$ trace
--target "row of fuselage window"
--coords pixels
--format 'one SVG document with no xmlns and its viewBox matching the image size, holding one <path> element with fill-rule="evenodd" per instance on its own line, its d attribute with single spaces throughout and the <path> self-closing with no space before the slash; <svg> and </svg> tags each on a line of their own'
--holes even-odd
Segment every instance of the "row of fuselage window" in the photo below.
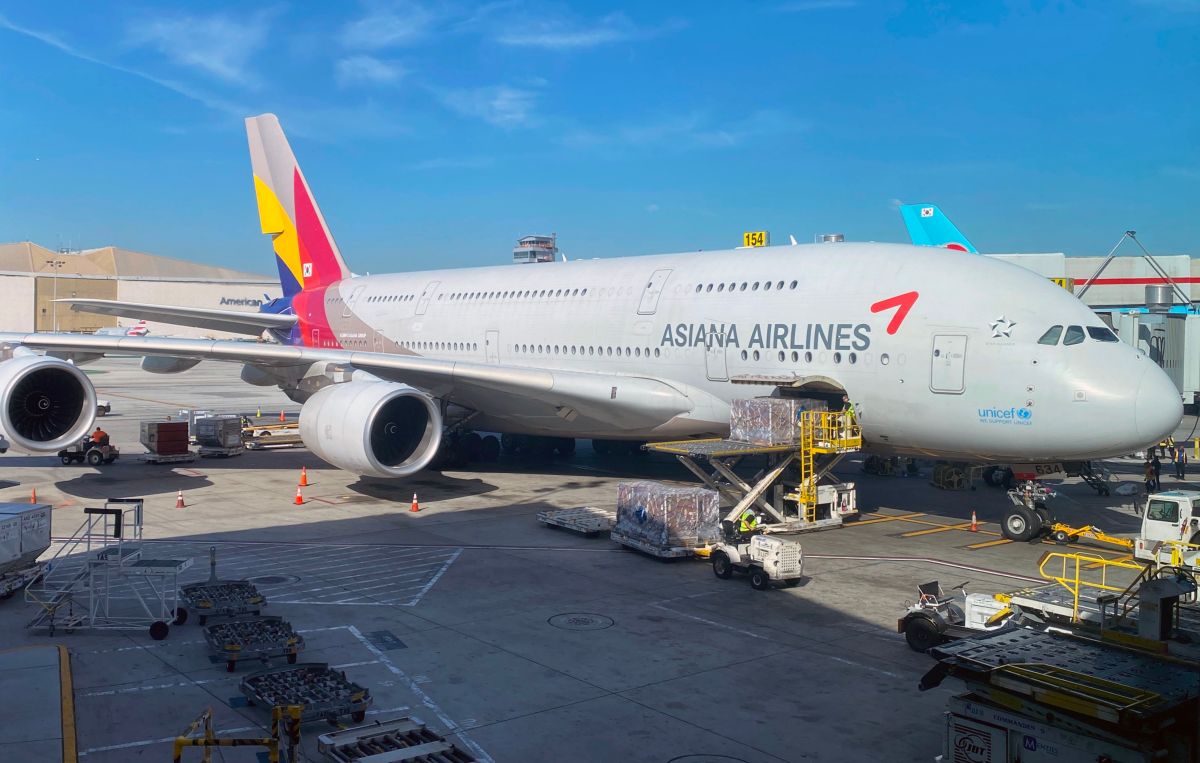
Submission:
<svg viewBox="0 0 1200 763">
<path fill-rule="evenodd" d="M 510 352 L 520 355 L 556 355 L 563 356 L 657 358 L 661 357 L 661 348 L 580 346 L 516 344 L 509 347 Z M 456 342 L 404 341 L 399 344 L 406 349 L 441 351 L 478 351 L 478 343 Z M 792 363 L 812 363 L 815 355 L 810 351 L 802 353 L 795 351 L 778 351 L 777 360 L 782 363 L 790 359 Z M 858 364 L 859 356 L 854 352 L 845 353 L 835 352 L 831 356 L 834 364 Z M 741 350 L 740 357 L 743 361 L 761 361 L 769 358 L 769 354 L 758 350 Z M 880 359 L 883 364 L 888 364 L 888 357 L 885 353 Z"/>
</svg>

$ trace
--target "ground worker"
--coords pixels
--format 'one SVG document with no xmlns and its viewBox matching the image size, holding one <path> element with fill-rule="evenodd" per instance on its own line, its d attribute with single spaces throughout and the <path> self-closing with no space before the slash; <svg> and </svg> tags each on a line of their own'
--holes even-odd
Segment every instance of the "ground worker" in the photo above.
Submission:
<svg viewBox="0 0 1200 763">
<path fill-rule="evenodd" d="M 1144 481 L 1146 494 L 1149 495 L 1154 492 L 1154 472 L 1153 467 L 1150 461 L 1146 460 L 1144 464 Z"/>
<path fill-rule="evenodd" d="M 851 436 L 852 427 L 855 422 L 855 409 L 853 404 L 845 393 L 842 398 L 841 432 L 840 437 L 848 440 Z"/>
<path fill-rule="evenodd" d="M 103 445 L 107 443 L 109 436 L 101 427 L 97 426 L 95 430 L 91 435 L 91 442 L 97 445 Z"/>
<path fill-rule="evenodd" d="M 1153 474 L 1153 489 L 1156 491 L 1161 490 L 1161 479 L 1162 463 L 1157 453 L 1151 458 L 1150 463 Z"/>
<path fill-rule="evenodd" d="M 741 515 L 738 528 L 739 533 L 746 535 L 753 534 L 758 529 L 758 519 L 756 513 L 752 510 L 748 509 Z"/>
<path fill-rule="evenodd" d="M 1175 474 L 1176 478 L 1181 480 L 1185 479 L 1185 473 L 1187 461 L 1187 455 L 1186 448 L 1181 445 L 1176 448 L 1176 455 L 1174 460 L 1175 466 Z"/>
</svg>

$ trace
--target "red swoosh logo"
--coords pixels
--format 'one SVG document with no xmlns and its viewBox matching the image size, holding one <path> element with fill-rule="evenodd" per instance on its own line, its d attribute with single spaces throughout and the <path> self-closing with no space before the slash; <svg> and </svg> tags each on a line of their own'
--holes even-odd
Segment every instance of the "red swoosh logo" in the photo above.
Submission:
<svg viewBox="0 0 1200 763">
<path fill-rule="evenodd" d="M 870 306 L 870 312 L 877 313 L 894 308 L 899 308 L 885 329 L 888 335 L 892 335 L 896 333 L 919 297 L 919 292 L 911 291 L 879 301 Z"/>
</svg>

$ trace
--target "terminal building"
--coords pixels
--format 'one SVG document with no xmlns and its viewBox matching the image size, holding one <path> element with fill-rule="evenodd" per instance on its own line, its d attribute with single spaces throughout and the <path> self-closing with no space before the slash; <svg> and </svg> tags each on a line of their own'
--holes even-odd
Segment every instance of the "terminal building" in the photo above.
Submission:
<svg viewBox="0 0 1200 763">
<path fill-rule="evenodd" d="M 0 244 L 0 291 L 5 297 L 0 303 L 0 330 L 23 332 L 45 331 L 92 332 L 100 329 L 135 325 L 134 320 L 74 311 L 54 299 L 75 297 L 231 310 L 257 311 L 265 299 L 280 296 L 278 278 L 121 249 L 113 246 L 77 251 L 55 251 L 30 242 Z M 234 336 L 223 332 L 146 322 L 151 335 L 227 338 Z"/>
</svg>

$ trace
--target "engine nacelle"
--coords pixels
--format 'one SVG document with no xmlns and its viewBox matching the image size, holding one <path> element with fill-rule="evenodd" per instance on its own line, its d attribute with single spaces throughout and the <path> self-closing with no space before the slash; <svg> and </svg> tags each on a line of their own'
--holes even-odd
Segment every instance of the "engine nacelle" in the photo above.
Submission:
<svg viewBox="0 0 1200 763">
<path fill-rule="evenodd" d="M 328 386 L 314 393 L 302 406 L 299 423 L 301 437 L 307 447 L 321 459 L 339 468 L 362 475 L 389 478 L 403 477 L 423 469 L 437 453 L 442 436 L 442 420 L 437 403 L 425 393 L 403 384 L 380 381 L 352 381 Z"/>
<path fill-rule="evenodd" d="M 56 452 L 75 443 L 89 433 L 97 412 L 96 394 L 93 385 L 84 373 L 74 365 L 56 358 L 29 354 L 19 356 L 0 362 L 0 448 L 10 448 L 19 452 L 36 455 Z"/>
</svg>

